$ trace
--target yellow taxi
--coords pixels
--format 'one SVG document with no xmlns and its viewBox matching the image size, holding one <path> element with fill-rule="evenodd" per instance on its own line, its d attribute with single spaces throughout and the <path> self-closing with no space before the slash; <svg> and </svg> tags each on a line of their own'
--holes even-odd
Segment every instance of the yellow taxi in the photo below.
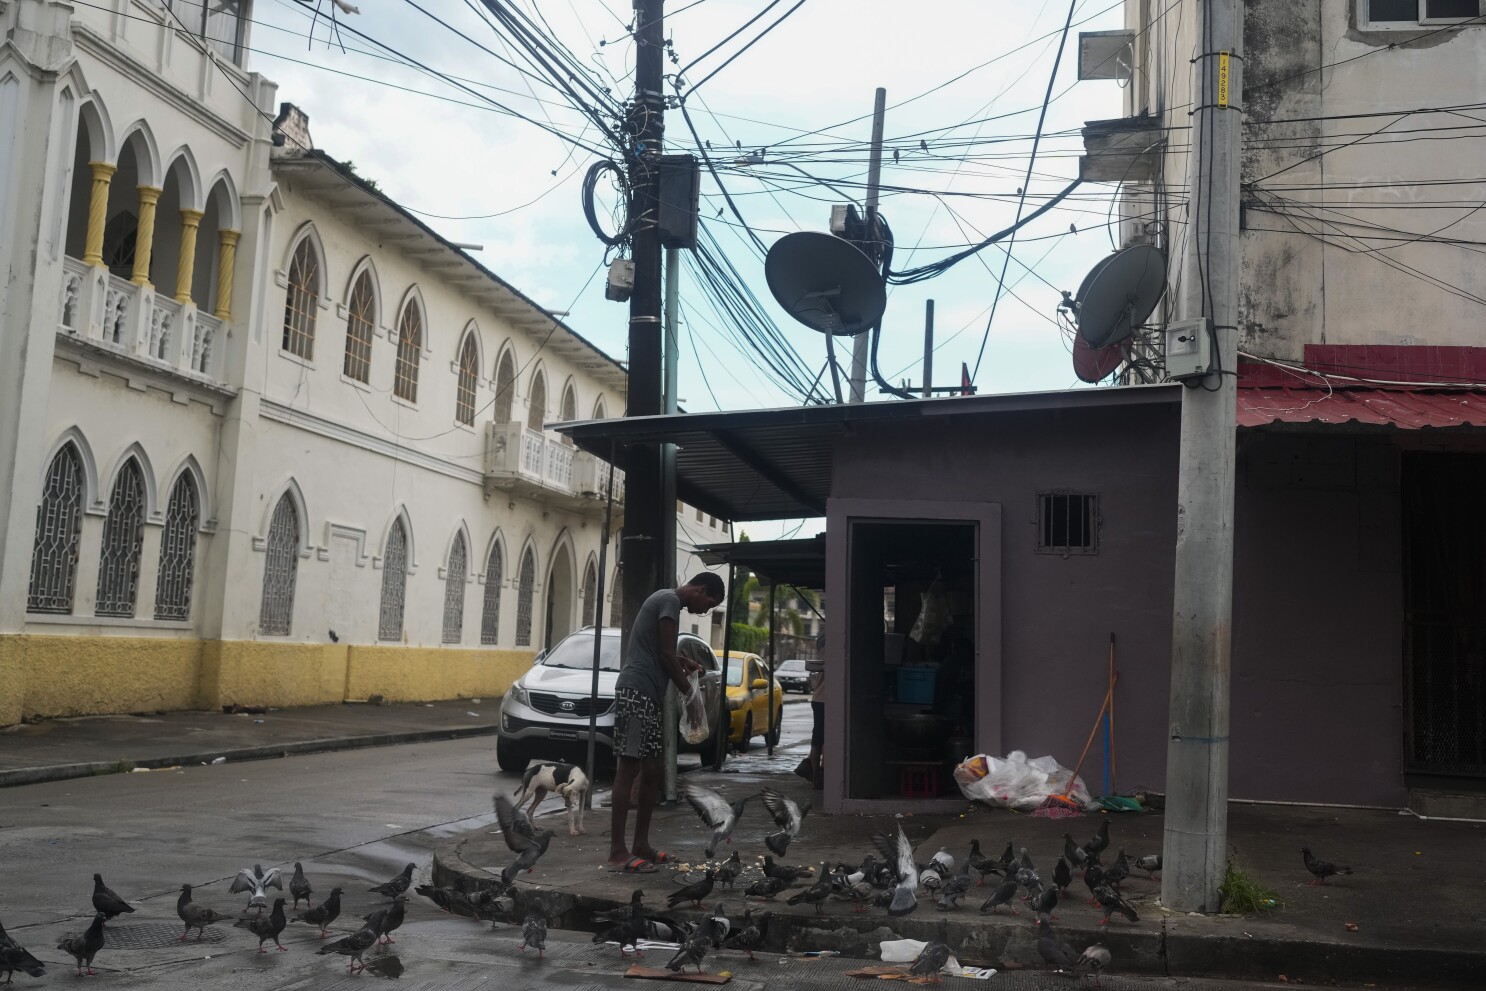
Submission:
<svg viewBox="0 0 1486 991">
<path fill-rule="evenodd" d="M 776 679 L 770 692 L 770 673 L 767 663 L 757 654 L 729 650 L 727 657 L 726 697 L 730 716 L 729 742 L 743 750 L 747 749 L 753 737 L 764 736 L 767 744 L 776 745 L 779 741 L 782 716 L 783 690 Z M 767 705 L 774 707 L 773 732 L 769 731 L 770 724 Z"/>
</svg>

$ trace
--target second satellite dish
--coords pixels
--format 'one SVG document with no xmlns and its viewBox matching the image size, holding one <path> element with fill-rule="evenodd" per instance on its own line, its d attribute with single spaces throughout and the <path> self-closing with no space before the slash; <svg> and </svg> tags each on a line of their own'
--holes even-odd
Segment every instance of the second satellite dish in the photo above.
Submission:
<svg viewBox="0 0 1486 991">
<path fill-rule="evenodd" d="M 1124 341 L 1150 316 L 1166 289 L 1166 260 L 1162 252 L 1151 245 L 1137 244 L 1123 249 L 1100 261 L 1088 274 L 1075 297 L 1074 311 L 1080 338 L 1093 350 Z"/>
<path fill-rule="evenodd" d="M 880 319 L 885 309 L 886 297 L 885 285 L 873 262 L 851 243 L 830 234 L 805 231 L 786 235 L 774 243 L 766 257 L 765 274 L 769 286 L 778 303 L 798 321 L 822 333 L 851 336 L 870 330 Z"/>
</svg>

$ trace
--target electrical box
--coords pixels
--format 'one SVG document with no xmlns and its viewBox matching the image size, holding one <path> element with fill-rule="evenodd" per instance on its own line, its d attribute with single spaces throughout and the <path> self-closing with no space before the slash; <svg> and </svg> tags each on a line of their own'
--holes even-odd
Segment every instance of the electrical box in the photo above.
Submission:
<svg viewBox="0 0 1486 991">
<path fill-rule="evenodd" d="M 692 155 L 663 155 L 655 159 L 659 189 L 659 208 L 657 221 L 659 238 L 664 247 L 695 249 L 697 242 L 700 172 L 697 160 Z"/>
<path fill-rule="evenodd" d="M 635 267 L 632 259 L 614 259 L 610 264 L 605 289 L 605 298 L 612 301 L 623 302 L 629 300 L 633 290 L 635 274 Z"/>
<path fill-rule="evenodd" d="M 1211 370 L 1212 358 L 1211 353 L 1212 337 L 1209 320 L 1205 318 L 1168 323 L 1165 332 L 1165 363 L 1168 379 L 1179 380 L 1204 376 Z"/>
</svg>

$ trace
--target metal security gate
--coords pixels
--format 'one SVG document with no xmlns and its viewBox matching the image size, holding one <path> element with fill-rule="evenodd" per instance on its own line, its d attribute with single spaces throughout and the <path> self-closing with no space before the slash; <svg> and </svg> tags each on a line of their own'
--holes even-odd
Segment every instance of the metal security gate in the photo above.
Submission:
<svg viewBox="0 0 1486 991">
<path fill-rule="evenodd" d="M 1403 520 L 1405 725 L 1407 770 L 1415 773 L 1486 778 L 1486 511 L 1486 454 L 1422 453 L 1404 453 L 1401 476 Z"/>
</svg>

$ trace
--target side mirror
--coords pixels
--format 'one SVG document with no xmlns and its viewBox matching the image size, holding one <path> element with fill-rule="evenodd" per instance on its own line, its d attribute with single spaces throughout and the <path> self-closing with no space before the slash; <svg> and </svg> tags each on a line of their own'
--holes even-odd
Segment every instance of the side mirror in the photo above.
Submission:
<svg viewBox="0 0 1486 991">
<path fill-rule="evenodd" d="M 752 680 L 751 687 L 754 690 L 760 690 L 768 688 L 768 681 L 765 679 L 760 678 Z"/>
<path fill-rule="evenodd" d="M 544 648 L 536 653 L 533 658 L 532 661 L 533 666 L 539 664 L 546 655 L 548 651 Z"/>
</svg>

